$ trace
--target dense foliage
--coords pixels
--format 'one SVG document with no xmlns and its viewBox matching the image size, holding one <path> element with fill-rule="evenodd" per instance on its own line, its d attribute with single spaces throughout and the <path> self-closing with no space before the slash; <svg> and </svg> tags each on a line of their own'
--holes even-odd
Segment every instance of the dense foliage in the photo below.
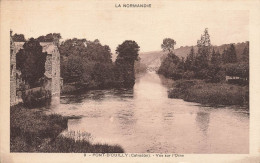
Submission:
<svg viewBox="0 0 260 163">
<path fill-rule="evenodd" d="M 36 39 L 40 42 L 49 42 L 58 41 L 62 38 L 61 37 L 60 33 L 50 33 L 45 36 L 40 36 Z"/>
<path fill-rule="evenodd" d="M 249 91 L 248 86 L 232 85 L 233 84 L 221 83 L 207 83 L 201 80 L 179 80 L 174 83 L 174 87 L 173 89 L 169 91 L 168 97 L 171 98 L 180 98 L 190 102 L 195 102 L 212 106 L 234 105 L 248 106 L 249 102 Z"/>
<path fill-rule="evenodd" d="M 113 71 L 113 65 L 111 57 L 111 51 L 108 45 L 102 45 L 98 40 L 92 41 L 88 41 L 85 39 L 79 39 L 75 38 L 73 39 L 69 39 L 61 43 L 59 49 L 61 56 L 61 75 L 63 78 L 65 83 L 74 83 L 81 86 L 86 87 L 98 87 L 102 88 L 111 86 L 113 82 L 114 78 Z"/>
<path fill-rule="evenodd" d="M 71 89 L 77 90 L 85 88 L 88 89 L 99 89 L 115 87 L 132 87 L 135 82 L 135 73 L 145 72 L 146 68 L 142 65 L 138 59 L 138 55 L 139 47 L 135 41 L 126 41 L 119 45 L 116 52 L 118 55 L 115 63 L 112 62 L 112 54 L 109 46 L 101 44 L 99 40 L 90 41 L 85 39 L 77 39 L 79 38 L 68 39 L 60 43 L 61 35 L 58 33 L 50 33 L 44 36 L 40 36 L 36 39 L 32 38 L 23 45 L 23 49 L 20 50 L 17 55 L 17 69 L 21 71 L 23 81 L 31 87 L 31 88 L 41 86 L 40 80 L 39 79 L 43 77 L 45 72 L 45 65 L 47 53 L 42 53 L 42 47 L 39 42 L 53 42 L 59 47 L 61 66 L 61 76 L 63 79 L 65 85 L 70 85 Z M 16 34 L 12 37 L 14 41 L 26 41 L 23 34 Z"/>
<path fill-rule="evenodd" d="M 242 83 L 248 83 L 249 75 L 249 44 L 244 48 L 241 59 L 238 59 L 236 52 L 235 46 L 232 44 L 220 54 L 220 52 L 215 50 L 211 44 L 210 37 L 207 29 L 205 29 L 204 33 L 201 37 L 201 39 L 197 41 L 197 54 L 192 46 L 190 52 L 184 60 L 184 58 L 180 58 L 173 53 L 175 52 L 169 51 L 167 56 L 163 61 L 158 71 L 158 73 L 170 78 L 177 79 L 202 79 L 208 82 L 220 82 L 224 80 L 226 76 L 236 77 L 243 81 Z"/>
<path fill-rule="evenodd" d="M 38 41 L 32 38 L 29 41 L 25 42 L 24 46 L 23 44 L 23 49 L 20 49 L 16 56 L 16 63 L 17 69 L 21 71 L 21 76 L 22 78 L 25 82 L 27 85 L 28 83 L 31 88 L 38 86 L 39 82 L 39 79 L 43 77 L 45 72 L 45 65 L 47 54 L 42 52 L 42 47 Z"/>
<path fill-rule="evenodd" d="M 12 37 L 13 41 L 16 42 L 25 42 L 26 40 L 23 34 L 17 34 L 15 33 Z"/>
<path fill-rule="evenodd" d="M 142 64 L 141 59 L 139 56 L 136 62 L 135 60 L 134 70 L 135 68 L 135 74 L 139 74 L 147 72 L 148 67 L 143 63 Z"/>
<path fill-rule="evenodd" d="M 176 41 L 170 38 L 165 38 L 163 41 L 162 45 L 161 43 L 161 49 L 162 47 L 163 51 L 168 51 L 169 53 L 173 52 L 175 44 L 176 44 Z"/>
<path fill-rule="evenodd" d="M 133 86 L 135 83 L 135 72 L 134 68 L 135 62 L 136 61 L 138 60 L 138 56 L 139 48 L 140 48 L 136 42 L 131 40 L 127 40 L 125 41 L 117 47 L 116 52 L 118 54 L 117 58 L 115 62 L 115 77 L 120 87 L 133 87 Z"/>
<path fill-rule="evenodd" d="M 44 106 L 46 106 L 49 102 L 50 104 L 51 92 L 50 90 L 47 90 L 41 87 L 37 87 L 29 90 L 23 91 L 22 94 L 23 103 L 25 107 L 30 108 Z"/>
<path fill-rule="evenodd" d="M 21 104 L 10 107 L 10 152 L 38 152 L 67 153 L 116 153 L 120 153 L 124 152 L 123 148 L 119 145 L 97 144 L 92 143 L 86 138 L 82 136 L 80 140 L 76 140 L 70 137 L 61 136 L 61 132 L 67 129 L 68 125 L 68 117 L 64 117 L 60 115 L 56 114 L 46 114 L 42 111 L 35 109 L 30 110 Z"/>
</svg>

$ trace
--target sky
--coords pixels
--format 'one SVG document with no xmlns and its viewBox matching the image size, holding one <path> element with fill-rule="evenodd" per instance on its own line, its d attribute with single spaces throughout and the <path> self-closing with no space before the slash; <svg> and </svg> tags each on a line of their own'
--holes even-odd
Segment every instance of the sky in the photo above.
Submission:
<svg viewBox="0 0 260 163">
<path fill-rule="evenodd" d="M 36 37 L 50 33 L 60 33 L 63 41 L 70 38 L 85 38 L 92 41 L 98 38 L 102 44 L 109 45 L 113 53 L 118 45 L 125 40 L 135 40 L 140 47 L 140 52 L 156 51 L 161 50 L 161 44 L 164 38 L 172 38 L 177 42 L 176 47 L 195 45 L 206 27 L 209 30 L 212 45 L 221 45 L 227 43 L 235 43 L 247 41 L 249 40 L 248 36 L 249 12 L 245 10 L 215 10 L 215 8 L 202 10 L 188 9 L 185 7 L 174 4 L 152 4 L 152 9 L 119 9 L 114 6 L 118 3 L 110 0 L 108 4 L 103 1 L 96 3 L 91 1 L 82 3 L 45 3 L 15 3 L 9 11 L 10 18 L 10 27 L 14 33 L 24 34 L 26 38 Z"/>
</svg>

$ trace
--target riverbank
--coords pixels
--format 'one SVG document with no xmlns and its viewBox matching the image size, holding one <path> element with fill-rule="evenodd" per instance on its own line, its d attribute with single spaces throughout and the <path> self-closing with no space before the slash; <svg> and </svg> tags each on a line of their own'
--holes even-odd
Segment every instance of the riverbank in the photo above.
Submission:
<svg viewBox="0 0 260 163">
<path fill-rule="evenodd" d="M 207 83 L 201 80 L 179 80 L 174 83 L 173 88 L 168 93 L 168 97 L 171 98 L 180 98 L 186 101 L 191 102 L 195 102 L 211 106 L 222 106 L 235 105 L 246 106 L 248 109 L 249 103 L 249 88 L 247 84 L 247 86 L 243 86 L 224 83 Z"/>
<path fill-rule="evenodd" d="M 118 145 L 112 146 L 105 144 L 92 144 L 86 140 L 79 140 L 75 141 L 74 139 L 65 137 L 60 135 L 61 132 L 67 128 L 68 118 L 57 114 L 46 115 L 44 112 L 38 109 L 27 109 L 22 106 L 22 104 L 10 107 L 10 152 L 50 152 L 65 153 L 69 152 L 88 153 L 121 153 L 125 151 Z"/>
<path fill-rule="evenodd" d="M 116 84 L 115 83 L 111 83 L 107 85 L 103 86 L 96 85 L 86 86 L 68 83 L 66 84 L 64 84 L 62 90 L 61 89 L 61 94 L 72 94 L 76 93 L 85 92 L 87 90 L 99 90 L 112 88 L 116 88 Z"/>
</svg>

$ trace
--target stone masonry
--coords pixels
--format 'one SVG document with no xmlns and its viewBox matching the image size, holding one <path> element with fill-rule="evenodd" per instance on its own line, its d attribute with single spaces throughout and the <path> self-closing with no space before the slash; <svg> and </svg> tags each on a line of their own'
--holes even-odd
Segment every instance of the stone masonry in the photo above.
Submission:
<svg viewBox="0 0 260 163">
<path fill-rule="evenodd" d="M 59 96 L 60 94 L 61 84 L 60 86 L 61 81 L 60 74 L 60 54 L 56 43 L 52 42 L 40 42 L 40 44 L 43 48 L 42 50 L 43 52 L 47 52 L 47 56 L 45 66 L 45 76 L 48 80 L 48 82 L 45 87 L 45 89 L 51 90 L 52 96 Z M 12 38 L 11 36 L 10 47 L 10 101 L 11 105 L 17 104 L 18 103 L 17 90 L 17 84 L 18 82 L 16 78 L 17 73 L 16 66 L 16 54 L 20 51 L 18 50 L 22 49 L 25 42 L 13 42 Z"/>
</svg>

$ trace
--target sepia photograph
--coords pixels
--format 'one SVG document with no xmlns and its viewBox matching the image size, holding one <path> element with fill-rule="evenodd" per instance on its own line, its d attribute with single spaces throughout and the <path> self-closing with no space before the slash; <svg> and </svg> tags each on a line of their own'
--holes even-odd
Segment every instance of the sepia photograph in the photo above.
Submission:
<svg viewBox="0 0 260 163">
<path fill-rule="evenodd" d="M 10 10 L 6 12 L 10 20 L 5 32 L 8 44 L 9 55 L 7 55 L 10 72 L 8 70 L 9 91 L 5 100 L 11 108 L 0 108 L 9 111 L 9 154 L 21 153 L 81 153 L 86 157 L 150 157 L 173 157 L 184 158 L 186 154 L 250 154 L 250 120 L 252 115 L 251 110 L 251 78 L 254 74 L 250 73 L 252 56 L 251 51 L 252 47 L 250 33 L 250 11 L 243 9 L 217 9 L 213 7 L 203 10 L 192 9 L 184 4 L 171 2 L 157 3 L 153 1 L 102 1 L 76 2 L 75 6 L 52 2 L 37 1 L 38 3 L 14 1 Z"/>
</svg>

